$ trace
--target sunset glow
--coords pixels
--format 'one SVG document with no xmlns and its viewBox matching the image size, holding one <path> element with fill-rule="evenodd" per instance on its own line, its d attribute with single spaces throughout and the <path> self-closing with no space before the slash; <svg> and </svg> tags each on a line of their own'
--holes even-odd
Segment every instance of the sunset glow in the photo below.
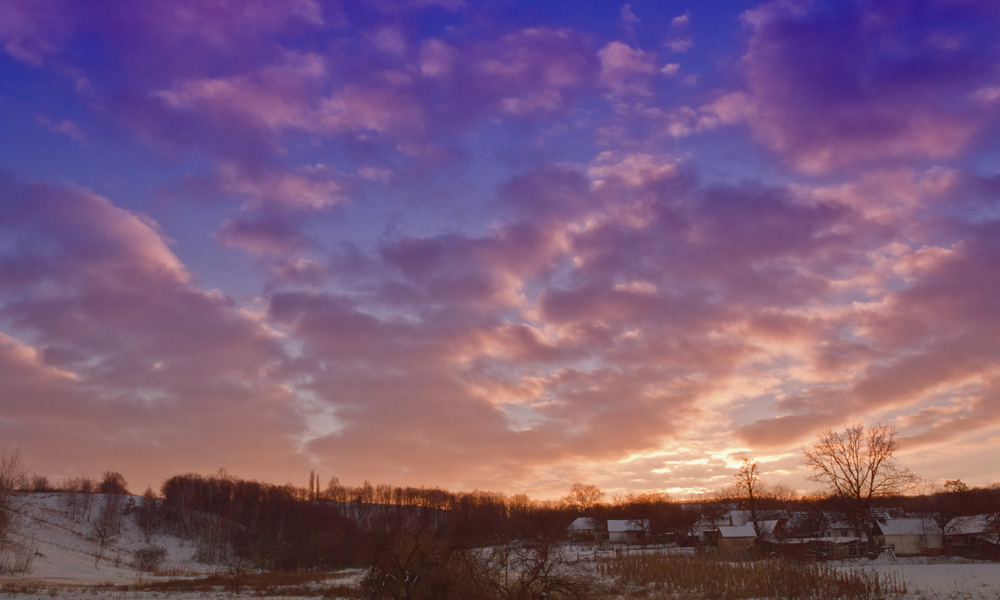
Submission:
<svg viewBox="0 0 1000 600">
<path fill-rule="evenodd" d="M 658 490 L 684 498 L 726 486 L 744 457 L 757 459 L 765 480 L 809 492 L 801 449 L 826 429 L 888 422 L 899 429 L 900 461 L 930 483 L 959 478 L 970 486 L 1000 482 L 1000 5 L 993 1 L 881 1 L 560 2 L 437 0 L 98 1 L 0 0 L 0 449 L 18 449 L 27 467 L 53 480 L 120 470 L 136 492 L 178 473 L 227 471 L 241 477 L 303 485 L 313 470 L 322 478 L 560 498 L 575 481 L 595 484 L 610 494 Z"/>
</svg>

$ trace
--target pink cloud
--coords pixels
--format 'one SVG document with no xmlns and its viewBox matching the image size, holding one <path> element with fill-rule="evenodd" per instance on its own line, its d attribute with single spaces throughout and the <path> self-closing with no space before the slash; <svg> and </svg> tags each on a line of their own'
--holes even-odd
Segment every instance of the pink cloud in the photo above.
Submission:
<svg viewBox="0 0 1000 600">
<path fill-rule="evenodd" d="M 0 231 L 7 242 L 0 254 L 0 315 L 19 337 L 0 334 L 0 370 L 15 395 L 4 402 L 3 414 L 18 417 L 5 431 L 5 439 L 32 455 L 35 468 L 61 472 L 64 468 L 91 474 L 118 467 L 129 477 L 155 486 L 165 476 L 163 447 L 195 468 L 216 469 L 219 462 L 261 473 L 296 460 L 286 438 L 302 430 L 294 400 L 271 375 L 284 356 L 273 332 L 223 294 L 194 288 L 190 277 L 152 221 L 114 206 L 109 200 L 87 191 L 24 183 L 2 175 L 0 185 L 5 199 Z M 255 438 L 255 450 L 241 455 L 238 439 Z M 234 401 L 246 411 L 235 423 L 231 418 Z M 85 441 L 91 450 L 81 455 L 78 449 Z"/>
<path fill-rule="evenodd" d="M 416 99 L 409 95 L 408 92 L 390 87 L 373 87 L 350 85 L 327 98 L 318 110 L 319 123 L 323 129 L 332 132 L 361 132 L 368 131 L 407 137 L 421 133 L 428 123 L 427 115 Z"/>
<path fill-rule="evenodd" d="M 324 24 L 322 7 L 314 0 L 251 0 L 247 2 L 235 2 L 228 0 L 208 4 L 194 0 L 183 0 L 162 5 L 136 7 L 137 16 L 157 25 L 156 30 L 175 39 L 197 37 L 215 47 L 230 49 L 235 45 L 245 43 L 245 38 L 268 36 L 295 22 L 316 26 Z"/>
<path fill-rule="evenodd" d="M 944 159 L 956 156 L 996 117 L 996 111 L 971 105 L 965 98 L 996 79 L 990 70 L 972 66 L 986 59 L 978 55 L 989 47 L 970 37 L 944 50 L 932 38 L 906 34 L 911 28 L 946 29 L 950 20 L 975 18 L 978 6 L 942 8 L 925 23 L 915 24 L 911 14 L 864 3 L 841 8 L 817 20 L 808 6 L 788 11 L 786 2 L 772 2 L 747 12 L 743 17 L 752 34 L 744 61 L 749 93 L 746 118 L 755 137 L 778 152 L 789 163 L 807 173 L 825 173 L 839 168 L 907 159 Z"/>
<path fill-rule="evenodd" d="M 594 68 L 588 53 L 587 42 L 578 34 L 568 30 L 533 28 L 518 31 L 473 47 L 473 61 L 467 68 L 476 94 L 484 101 L 494 95 L 499 98 L 499 108 L 503 112 L 520 116 L 552 113 L 564 109 L 586 83 Z"/>
<path fill-rule="evenodd" d="M 622 42 L 614 41 L 603 47 L 598 53 L 601 65 L 600 80 L 601 84 L 607 87 L 615 94 L 634 94 L 647 95 L 651 93 L 648 87 L 649 77 L 658 71 L 657 60 L 654 54 L 630 47 Z"/>
<path fill-rule="evenodd" d="M 301 55 L 291 54 L 283 64 L 266 67 L 251 77 L 243 76 L 210 79 L 206 78 L 187 80 L 170 89 L 158 91 L 154 94 L 172 110 L 196 110 L 203 113 L 220 115 L 229 114 L 239 115 L 254 123 L 271 129 L 294 128 L 300 129 L 310 127 L 309 119 L 311 108 L 307 103 L 310 91 L 324 75 L 323 60 L 316 54 Z"/>
<path fill-rule="evenodd" d="M 218 183 L 224 192 L 238 195 L 247 198 L 247 208 L 281 208 L 293 211 L 317 211 L 331 208 L 347 201 L 348 186 L 343 182 L 344 178 L 331 167 L 324 165 L 316 165 L 300 168 L 293 171 L 264 168 L 251 169 L 233 161 L 221 161 L 217 168 Z"/>
<path fill-rule="evenodd" d="M 10 0 L 0 5 L 0 40 L 6 53 L 18 60 L 36 66 L 42 66 L 50 56 L 56 54 L 63 43 L 70 38 L 73 32 L 73 20 L 68 17 L 60 0 L 27 1 L 23 0 Z"/>
<path fill-rule="evenodd" d="M 254 255 L 262 256 L 291 254 L 304 250 L 310 245 L 309 241 L 298 229 L 279 218 L 264 216 L 257 218 L 232 218 L 225 221 L 216 236 L 217 241 L 225 246 L 242 248 Z"/>
</svg>

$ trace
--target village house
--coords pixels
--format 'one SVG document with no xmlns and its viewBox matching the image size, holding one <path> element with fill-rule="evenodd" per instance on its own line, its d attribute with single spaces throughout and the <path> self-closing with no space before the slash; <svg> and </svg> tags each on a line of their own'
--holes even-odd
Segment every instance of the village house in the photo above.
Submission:
<svg viewBox="0 0 1000 600">
<path fill-rule="evenodd" d="M 586 543 L 599 543 L 604 539 L 606 532 L 598 528 L 596 519 L 589 517 L 579 517 L 572 522 L 568 528 L 568 535 L 571 542 Z"/>
<path fill-rule="evenodd" d="M 782 528 L 781 521 L 776 519 L 757 521 L 757 527 L 751 522 L 733 526 L 718 526 L 715 543 L 721 553 L 726 554 L 736 554 L 748 551 L 756 547 L 772 546 L 777 543 L 782 536 Z"/>
<path fill-rule="evenodd" d="M 928 518 L 920 517 L 916 518 L 897 518 L 875 523 L 873 533 L 881 548 L 897 556 L 937 555 L 943 553 L 944 543 L 942 530 L 936 522 Z"/>
<path fill-rule="evenodd" d="M 608 541 L 612 543 L 629 544 L 645 544 L 649 535 L 649 522 L 645 519 L 639 519 L 635 520 L 607 520 Z"/>
<path fill-rule="evenodd" d="M 748 523 L 743 525 L 735 526 L 719 526 L 717 529 L 718 533 L 716 544 L 720 552 L 727 555 L 750 551 L 754 547 L 757 536 L 752 524 Z"/>
<path fill-rule="evenodd" d="M 978 559 L 1000 560 L 1000 518 L 994 514 L 982 514 L 978 515 L 957 517 L 947 523 L 944 532 L 944 543 L 948 554 Z"/>
</svg>

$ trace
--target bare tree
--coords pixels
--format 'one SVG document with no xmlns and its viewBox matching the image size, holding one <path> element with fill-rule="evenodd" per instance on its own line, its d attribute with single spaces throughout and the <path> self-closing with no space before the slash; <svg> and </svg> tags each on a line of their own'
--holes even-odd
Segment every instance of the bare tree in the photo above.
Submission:
<svg viewBox="0 0 1000 600">
<path fill-rule="evenodd" d="M 13 529 L 18 497 L 18 491 L 24 484 L 26 476 L 26 471 L 22 464 L 19 453 L 15 452 L 0 451 L 0 549 Z"/>
<path fill-rule="evenodd" d="M 472 549 L 461 553 L 462 567 L 459 572 L 468 585 L 462 596 L 503 600 L 581 600 L 591 597 L 597 588 L 593 575 L 580 563 L 571 561 L 568 556 L 550 543 L 542 540 L 515 540 L 487 548 Z"/>
<path fill-rule="evenodd" d="M 97 567 L 107 548 L 117 541 L 121 535 L 122 514 L 124 506 L 123 496 L 116 494 L 105 494 L 102 507 L 91 527 L 91 537 L 99 546 L 95 561 L 95 567 Z"/>
<path fill-rule="evenodd" d="M 102 480 L 99 486 L 98 491 L 103 494 L 128 494 L 127 483 L 123 475 L 117 472 L 109 471 L 104 473 Z"/>
<path fill-rule="evenodd" d="M 875 499 L 907 492 L 917 484 L 919 479 L 915 474 L 900 465 L 894 456 L 898 448 L 895 428 L 890 425 L 880 425 L 866 429 L 862 424 L 850 426 L 839 432 L 828 430 L 809 448 L 803 448 L 805 465 L 814 471 L 810 479 L 826 486 L 828 492 L 843 502 L 849 523 L 860 532 L 868 532 L 873 524 L 872 508 Z"/>
<path fill-rule="evenodd" d="M 582 513 L 590 510 L 600 502 L 605 495 L 597 486 L 592 484 L 574 483 L 571 487 L 569 495 L 563 500 L 569 505 L 575 507 L 578 511 Z"/>
<path fill-rule="evenodd" d="M 161 567 L 167 556 L 167 551 L 165 547 L 158 545 L 146 545 L 135 550 L 130 564 L 138 573 L 140 585 L 144 574 L 149 573 L 151 574 Z"/>
<path fill-rule="evenodd" d="M 748 458 L 744 458 L 743 462 L 734 477 L 735 490 L 740 498 L 744 509 L 748 511 L 756 535 L 760 537 L 759 518 L 758 511 L 761 497 L 764 490 L 764 486 L 759 469 L 759 463 Z"/>
</svg>

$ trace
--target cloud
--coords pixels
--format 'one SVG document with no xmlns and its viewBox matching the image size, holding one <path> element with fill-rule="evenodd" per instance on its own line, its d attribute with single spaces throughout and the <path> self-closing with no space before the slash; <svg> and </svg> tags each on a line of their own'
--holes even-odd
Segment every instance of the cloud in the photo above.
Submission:
<svg viewBox="0 0 1000 600">
<path fill-rule="evenodd" d="M 37 67 L 43 65 L 47 59 L 59 51 L 59 47 L 69 39 L 73 32 L 73 22 L 66 15 L 63 4 L 58 0 L 46 0 L 39 2 L 20 0 L 12 0 L 0 6 L 0 38 L 5 52 L 14 58 Z"/>
<path fill-rule="evenodd" d="M 669 36 L 664 45 L 670 50 L 675 53 L 683 53 L 688 51 L 694 47 L 694 41 L 690 34 L 690 29 L 691 17 L 690 10 L 671 19 L 669 32 Z"/>
<path fill-rule="evenodd" d="M 495 20 L 498 9 L 457 2 L 259 2 L 88 5 L 54 3 L 41 12 L 14 1 L 0 7 L 0 43 L 31 89 L 1 107 L 59 152 L 79 152 L 83 133 L 102 164 L 86 176 L 106 194 L 0 174 L 0 378 L 18 396 L 0 408 L 5 441 L 50 445 L 55 457 L 96 438 L 96 450 L 73 465 L 100 473 L 131 447 L 135 472 L 169 466 L 162 449 L 177 447 L 186 470 L 218 467 L 283 481 L 289 469 L 334 471 L 345 480 L 513 489 L 578 474 L 613 481 L 612 471 L 649 487 L 694 486 L 699 469 L 710 482 L 727 481 L 732 457 L 748 453 L 790 454 L 818 430 L 865 418 L 895 422 L 912 444 L 926 447 L 996 430 L 996 397 L 997 179 L 977 151 L 997 125 L 996 10 L 984 3 L 934 4 L 921 13 L 871 2 L 842 5 L 773 1 L 743 13 L 739 57 L 694 45 L 691 14 L 674 15 L 653 52 L 635 42 L 633 5 L 606 13 L 625 39 L 523 19 Z M 200 232 L 213 231 L 221 255 L 259 273 L 227 272 L 212 289 L 221 264 L 193 239 Z M 34 106 L 51 77 L 73 96 Z M 122 135 L 129 153 L 127 174 L 104 148 Z M 34 167 L 51 181 L 73 175 L 54 163 Z M 344 460 L 363 446 L 369 461 Z M 763 151 L 746 152 L 750 135 Z"/>
<path fill-rule="evenodd" d="M 36 120 L 40 125 L 53 132 L 65 135 L 79 142 L 85 141 L 86 137 L 77 123 L 69 120 L 64 120 L 58 123 L 53 122 L 44 116 L 39 115 Z"/>
<path fill-rule="evenodd" d="M 584 88 L 594 70 L 588 44 L 583 36 L 566 29 L 529 28 L 505 35 L 499 39 L 480 44 L 473 48 L 473 59 L 466 74 L 479 101 L 493 103 L 491 96 L 498 98 L 500 111 L 518 116 L 540 115 L 559 111 L 567 107 L 574 96 Z"/>
<path fill-rule="evenodd" d="M 164 448 L 170 448 L 168 456 L 210 469 L 204 458 L 262 472 L 295 458 L 286 440 L 301 428 L 294 400 L 269 374 L 285 357 L 275 333 L 220 292 L 197 289 L 153 221 L 114 206 L 110 201 L 89 191 L 20 182 L 6 174 L 0 177 L 0 192 L 7 199 L 0 210 L 0 230 L 6 242 L 0 253 L 0 317 L 17 336 L 0 334 L 0 361 L 11 396 L 4 402 L 5 439 L 45 462 L 45 455 L 62 462 L 43 465 L 55 473 L 67 467 L 90 474 L 119 466 L 129 476 L 150 481 L 164 473 L 152 465 L 165 463 Z M 255 450 L 241 455 L 237 440 L 255 438 Z M 233 419 L 233 405 L 241 407 L 239 419 Z M 82 454 L 77 450 L 84 442 L 92 450 Z"/>
<path fill-rule="evenodd" d="M 292 211 L 320 211 L 334 207 L 347 201 L 347 185 L 343 182 L 344 178 L 333 168 L 326 165 L 315 165 L 299 168 L 293 171 L 268 168 L 250 169 L 236 162 L 222 160 L 217 168 L 218 184 L 224 192 L 238 195 L 247 198 L 246 208 L 280 208 Z"/>
<path fill-rule="evenodd" d="M 811 5 L 771 2 L 746 12 L 743 17 L 751 35 L 743 61 L 748 85 L 749 101 L 746 118 L 755 137 L 781 155 L 789 164 L 806 173 L 825 173 L 842 168 L 916 159 L 940 160 L 957 156 L 996 118 L 996 109 L 970 102 L 980 88 L 996 84 L 997 74 L 984 53 L 991 53 L 997 33 L 995 21 L 983 12 L 990 10 L 978 4 L 943 4 L 924 12 L 900 11 L 870 2 L 848 4 L 829 11 Z M 982 25 L 942 47 L 939 36 L 950 29 L 975 21 Z"/>
<path fill-rule="evenodd" d="M 216 236 L 217 241 L 226 246 L 242 248 L 255 255 L 284 255 L 302 251 L 310 246 L 309 240 L 295 227 L 285 221 L 280 217 L 263 215 L 255 218 L 232 218 L 225 221 Z"/>
<path fill-rule="evenodd" d="M 254 74 L 219 78 L 206 78 L 190 79 L 174 85 L 171 89 L 159 90 L 153 94 L 172 110 L 197 111 L 208 116 L 238 115 L 252 124 L 275 130 L 286 128 L 309 128 L 312 108 L 307 103 L 311 90 L 325 75 L 324 59 L 315 54 L 288 53 L 283 63 L 264 67 Z"/>
<path fill-rule="evenodd" d="M 598 53 L 601 65 L 600 82 L 614 93 L 620 95 L 629 94 L 650 95 L 649 79 L 657 70 L 655 55 L 629 46 L 621 42 L 613 41 L 602 48 Z"/>
</svg>

